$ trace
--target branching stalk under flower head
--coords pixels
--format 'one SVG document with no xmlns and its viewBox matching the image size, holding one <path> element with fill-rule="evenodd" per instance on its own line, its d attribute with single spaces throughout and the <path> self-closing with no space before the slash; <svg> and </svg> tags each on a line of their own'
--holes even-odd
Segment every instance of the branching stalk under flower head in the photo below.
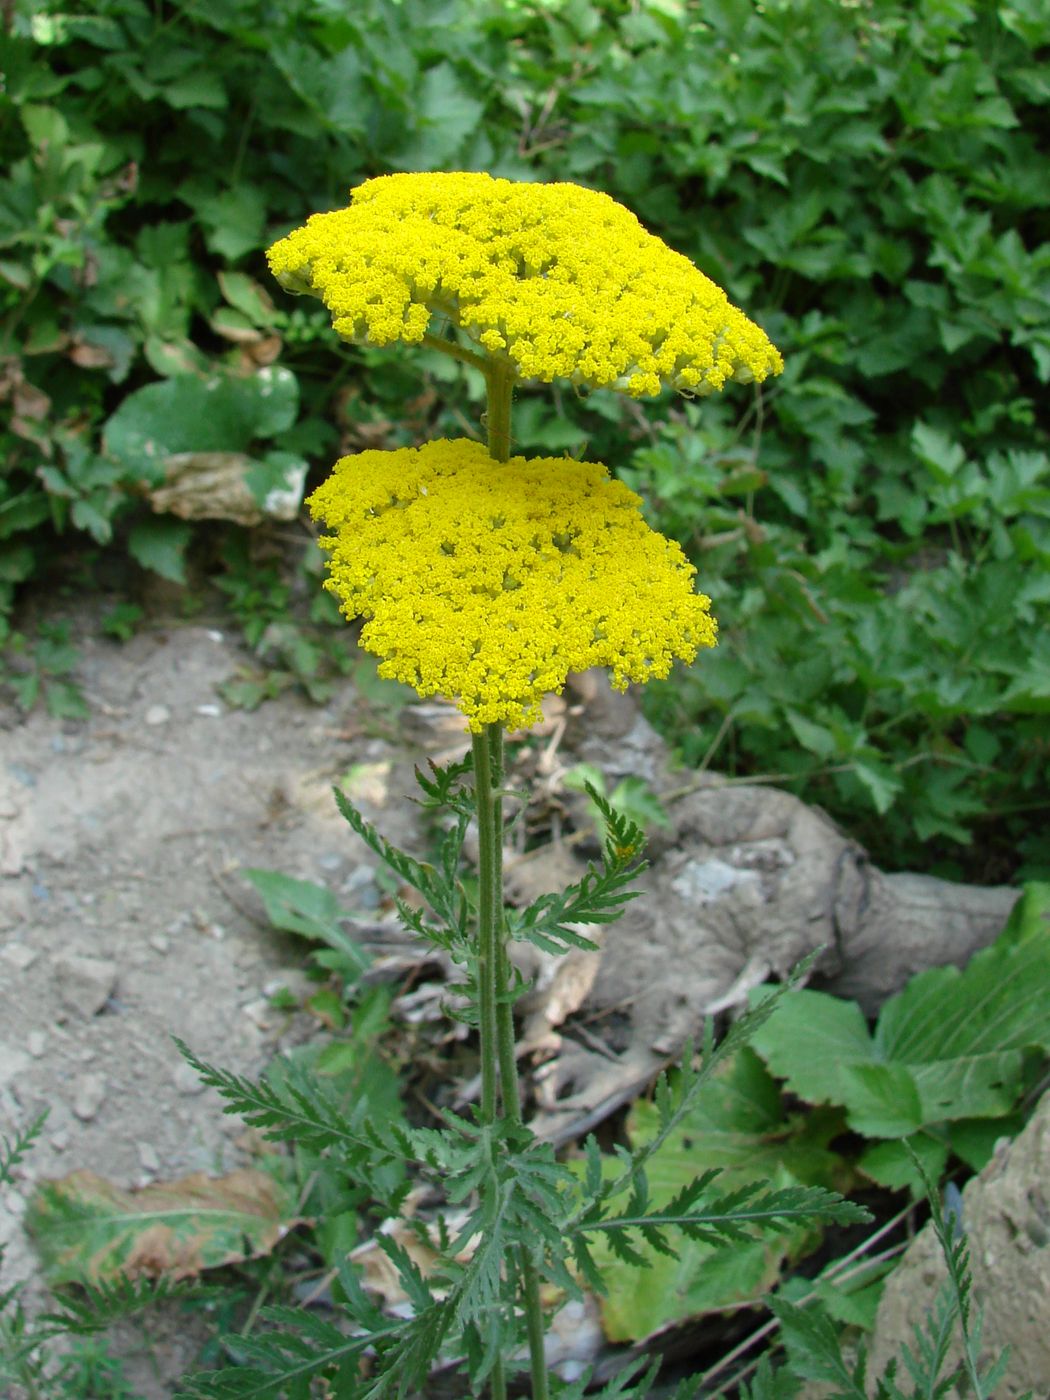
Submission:
<svg viewBox="0 0 1050 1400">
<path fill-rule="evenodd" d="M 361 645 L 383 658 L 379 674 L 409 683 L 423 696 L 438 694 L 454 698 L 475 732 L 494 722 L 516 729 L 537 722 L 543 694 L 561 690 L 568 673 L 607 665 L 615 687 L 667 676 L 675 657 L 691 662 L 700 646 L 714 646 L 716 633 L 707 597 L 692 590 L 693 569 L 677 544 L 649 529 L 641 515 L 639 498 L 598 464 L 556 458 L 494 462 L 480 443 L 457 439 L 389 452 L 367 451 L 342 459 L 308 504 L 332 533 L 320 542 L 330 552 L 328 585 L 348 617 L 365 616 Z"/>
<path fill-rule="evenodd" d="M 635 397 L 658 394 L 664 386 L 703 395 L 722 388 L 728 380 L 760 381 L 782 369 L 782 359 L 763 331 L 729 302 L 723 290 L 641 225 L 632 213 L 605 194 L 568 183 L 515 182 L 478 173 L 408 174 L 377 177 L 352 190 L 350 207 L 314 216 L 268 250 L 271 270 L 288 290 L 320 296 L 331 312 L 335 330 L 346 340 L 379 345 L 422 342 L 435 316 L 446 317 L 493 357 L 505 359 L 518 379 L 546 382 L 563 377 L 588 388 L 608 387 Z"/>
</svg>

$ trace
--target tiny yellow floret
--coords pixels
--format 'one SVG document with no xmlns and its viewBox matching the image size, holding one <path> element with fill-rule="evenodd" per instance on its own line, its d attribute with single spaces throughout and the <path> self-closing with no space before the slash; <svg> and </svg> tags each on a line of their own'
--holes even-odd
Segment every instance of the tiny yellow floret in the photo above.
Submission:
<svg viewBox="0 0 1050 1400">
<path fill-rule="evenodd" d="M 724 291 L 681 255 L 645 230 L 634 214 L 607 195 L 573 184 L 516 182 L 479 173 L 409 173 L 377 177 L 352 190 L 350 207 L 314 216 L 268 250 L 270 269 L 288 290 L 320 296 L 331 313 L 336 332 L 347 341 L 383 346 L 397 340 L 419 344 L 435 317 L 448 319 L 486 352 L 510 365 L 519 380 L 548 382 L 561 377 L 588 388 L 608 387 L 636 398 L 656 394 L 665 386 L 700 396 L 722 388 L 727 381 L 756 382 L 782 370 L 782 358 L 763 331 L 729 302 Z"/>
<path fill-rule="evenodd" d="M 364 617 L 360 645 L 382 658 L 379 675 L 408 683 L 423 697 L 438 695 L 454 700 L 475 732 L 497 721 L 514 730 L 539 721 L 543 694 L 561 691 L 568 674 L 597 666 L 609 667 L 615 687 L 667 676 L 675 658 L 691 662 L 700 646 L 714 646 L 717 633 L 708 598 L 692 589 L 693 568 L 678 545 L 653 531 L 642 518 L 639 498 L 600 465 L 563 458 L 492 460 L 480 442 L 440 440 L 417 449 L 369 450 L 341 459 L 307 504 L 331 533 L 320 541 L 329 554 L 327 583 L 348 618 Z"/>
</svg>

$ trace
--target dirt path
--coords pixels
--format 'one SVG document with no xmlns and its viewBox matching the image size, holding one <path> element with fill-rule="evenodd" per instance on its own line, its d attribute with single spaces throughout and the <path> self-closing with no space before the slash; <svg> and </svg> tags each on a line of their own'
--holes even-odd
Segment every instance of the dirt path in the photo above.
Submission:
<svg viewBox="0 0 1050 1400">
<path fill-rule="evenodd" d="M 0 731 L 0 1131 L 7 1135 L 46 1108 L 50 1114 L 43 1137 L 20 1171 L 17 1189 L 0 1192 L 0 1240 L 6 1244 L 3 1283 L 27 1281 L 30 1304 L 40 1295 L 35 1256 L 19 1225 L 34 1182 L 86 1166 L 123 1186 L 245 1164 L 238 1121 L 223 1118 L 217 1094 L 202 1087 L 170 1042 L 175 1033 L 204 1057 L 241 1073 L 259 1072 L 281 1042 L 309 1034 L 307 1018 L 270 1010 L 268 997 L 279 985 L 302 986 L 305 946 L 266 928 L 258 902 L 238 871 L 255 865 L 323 883 L 359 909 L 379 899 L 360 845 L 334 809 L 330 785 L 357 764 L 367 780 L 355 796 L 376 815 L 396 753 L 388 739 L 368 734 L 349 686 L 324 709 L 288 694 L 251 714 L 227 708 L 215 687 L 245 661 L 233 635 L 208 626 L 176 624 L 152 629 L 121 646 L 100 636 L 90 604 L 74 617 L 82 661 L 77 675 L 92 710 L 87 721 L 57 721 L 39 709 L 24 722 L 11 713 Z M 387 833 L 403 840 L 411 809 L 398 801 L 382 816 Z"/>
</svg>

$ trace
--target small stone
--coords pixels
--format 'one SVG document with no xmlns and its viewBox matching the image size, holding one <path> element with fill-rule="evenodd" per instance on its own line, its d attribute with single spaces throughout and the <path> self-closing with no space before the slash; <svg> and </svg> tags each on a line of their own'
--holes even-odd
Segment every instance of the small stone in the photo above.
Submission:
<svg viewBox="0 0 1050 1400">
<path fill-rule="evenodd" d="M 158 1172 L 160 1164 L 158 1156 L 154 1147 L 149 1142 L 139 1142 L 136 1147 L 141 1166 L 145 1171 L 153 1173 Z"/>
<path fill-rule="evenodd" d="M 43 1031 L 35 1030 L 28 1034 L 27 1039 L 27 1047 L 31 1056 L 35 1058 L 40 1058 L 44 1055 L 47 1044 L 47 1036 Z"/>
<path fill-rule="evenodd" d="M 170 946 L 170 942 L 168 938 L 161 934 L 157 934 L 150 937 L 148 941 L 151 948 L 157 953 L 162 955 L 168 953 Z"/>
<path fill-rule="evenodd" d="M 29 1064 L 29 1057 L 22 1050 L 0 1043 L 0 1086 L 13 1082 L 22 1074 Z"/>
<path fill-rule="evenodd" d="M 49 1140 L 52 1147 L 56 1152 L 61 1152 L 65 1151 L 69 1144 L 69 1135 L 66 1131 L 61 1131 L 51 1135 Z"/>
<path fill-rule="evenodd" d="M 32 949 L 21 943 L 6 944 L 0 951 L 0 955 L 18 971 L 25 971 L 38 957 L 38 951 Z"/>
<path fill-rule="evenodd" d="M 146 724 L 152 726 L 158 726 L 167 723 L 171 717 L 171 711 L 166 705 L 160 704 L 154 704 L 149 707 L 146 712 L 145 719 Z"/>
<path fill-rule="evenodd" d="M 64 955 L 55 959 L 54 967 L 60 999 L 67 1008 L 87 1017 L 94 1015 L 102 1010 L 113 991 L 117 975 L 117 966 L 111 959 L 76 955 Z"/>
<path fill-rule="evenodd" d="M 196 705 L 196 713 L 202 716 L 215 718 L 220 717 L 223 713 L 222 707 L 217 704 L 211 703 Z"/>
<path fill-rule="evenodd" d="M 21 828 L 11 826 L 0 829 L 0 872 L 4 877 L 11 878 L 20 874 L 25 867 L 26 861 L 26 853 Z"/>
<path fill-rule="evenodd" d="M 175 1087 L 179 1093 L 185 1096 L 194 1096 L 202 1093 L 206 1086 L 200 1078 L 194 1067 L 187 1062 L 183 1061 L 176 1066 L 172 1076 Z"/>
<path fill-rule="evenodd" d="M 269 1030 L 272 1025 L 272 1011 L 266 998 L 253 1000 L 242 1007 L 243 1014 L 260 1030 Z"/>
<path fill-rule="evenodd" d="M 91 1121 L 97 1114 L 106 1096 L 107 1084 L 105 1076 L 100 1073 L 90 1072 L 80 1076 L 76 1082 L 73 1112 L 82 1121 Z"/>
<path fill-rule="evenodd" d="M 317 985 L 302 968 L 289 968 L 267 979 L 262 986 L 263 995 L 269 1000 L 283 990 L 289 991 L 299 1003 L 317 989 Z"/>
<path fill-rule="evenodd" d="M 9 1188 L 5 1193 L 3 1203 L 6 1210 L 9 1214 L 17 1219 L 21 1219 L 25 1215 L 27 1203 L 22 1194 L 13 1188 Z"/>
<path fill-rule="evenodd" d="M 209 917 L 206 911 L 200 908 L 195 908 L 192 913 L 193 921 L 199 932 L 221 941 L 225 936 L 225 930 L 223 926 Z"/>
</svg>

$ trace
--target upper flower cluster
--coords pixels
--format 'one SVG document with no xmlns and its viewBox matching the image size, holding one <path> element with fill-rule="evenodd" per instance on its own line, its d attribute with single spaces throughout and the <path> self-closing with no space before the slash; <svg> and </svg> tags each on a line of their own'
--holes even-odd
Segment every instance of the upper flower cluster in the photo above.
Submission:
<svg viewBox="0 0 1050 1400">
<path fill-rule="evenodd" d="M 567 183 L 520 183 L 476 173 L 383 175 L 352 190 L 350 207 L 314 216 L 268 250 L 271 271 L 289 290 L 319 295 L 331 312 L 335 330 L 345 339 L 383 345 L 395 340 L 421 342 L 435 313 L 448 318 L 486 351 L 511 363 L 518 378 L 548 382 L 562 376 L 587 387 L 609 387 L 636 397 L 658 393 L 663 385 L 702 395 L 722 388 L 728 380 L 760 380 L 782 369 L 782 359 L 763 331 L 729 303 L 724 291 L 642 226 L 634 215 L 605 194 Z"/>
<path fill-rule="evenodd" d="M 691 662 L 700 646 L 714 646 L 716 629 L 706 597 L 692 590 L 693 569 L 678 546 L 647 527 L 639 511 L 639 498 L 598 464 L 561 459 L 523 459 L 497 464 L 476 441 L 445 440 L 393 451 L 368 450 L 342 459 L 308 503 L 333 533 L 320 541 L 330 553 L 328 587 L 339 599 L 346 617 L 365 616 L 360 645 L 383 658 L 379 674 L 408 683 L 421 694 L 453 697 L 475 732 L 496 721 L 514 729 L 537 722 L 543 694 L 561 689 L 569 672 L 607 665 L 616 687 L 667 676 L 675 657 Z"/>
</svg>

